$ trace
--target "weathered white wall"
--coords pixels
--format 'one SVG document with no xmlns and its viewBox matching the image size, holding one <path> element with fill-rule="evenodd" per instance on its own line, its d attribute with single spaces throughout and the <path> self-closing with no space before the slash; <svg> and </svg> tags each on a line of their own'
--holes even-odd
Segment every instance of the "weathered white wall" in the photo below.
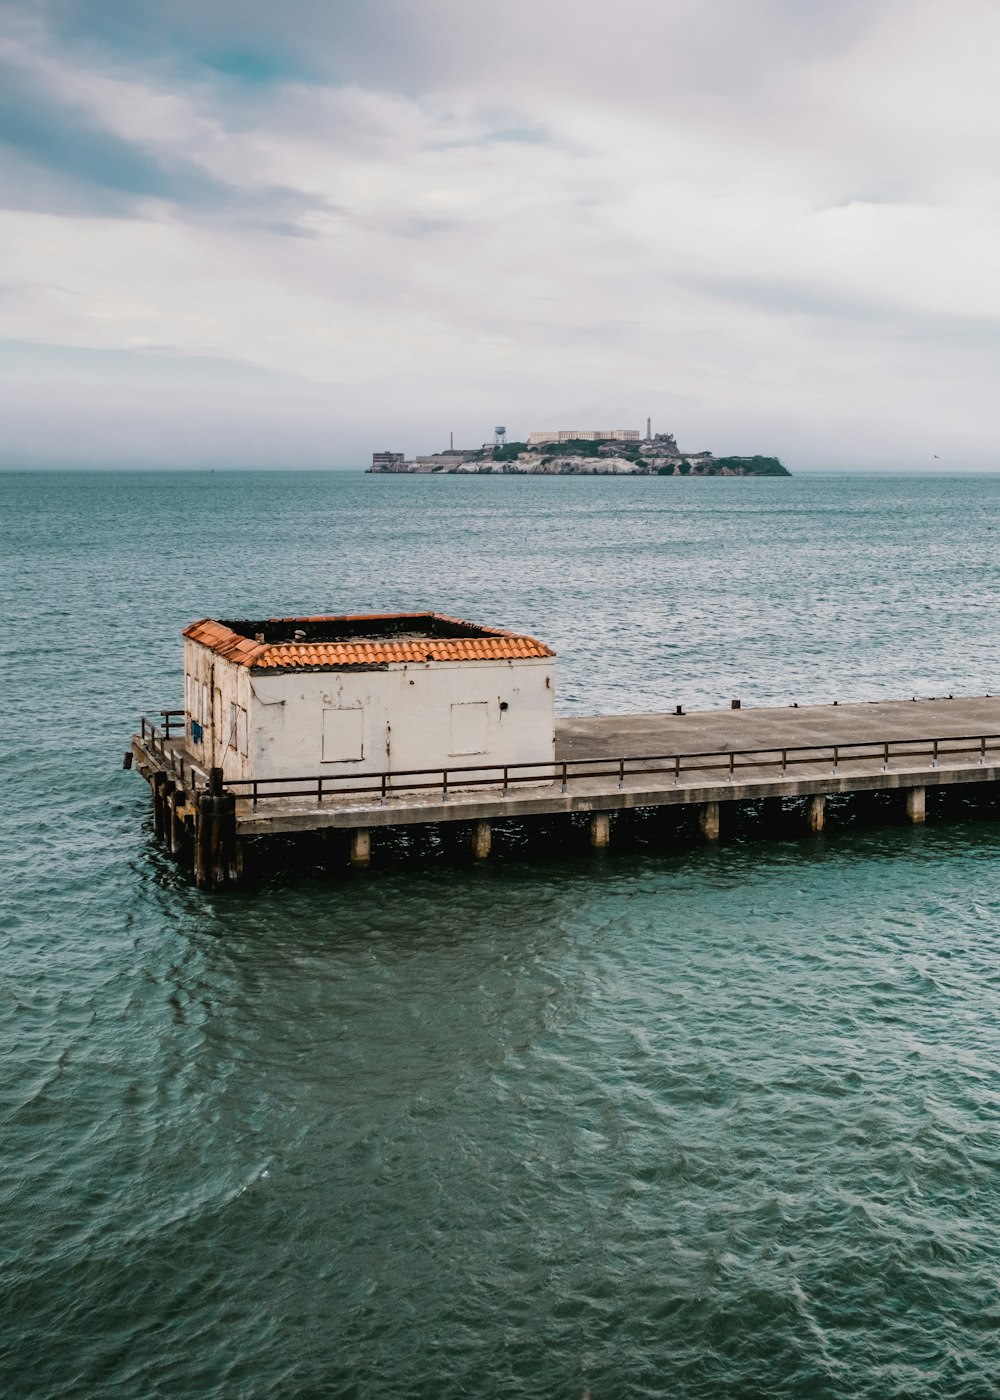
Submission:
<svg viewBox="0 0 1000 1400">
<path fill-rule="evenodd" d="M 197 642 L 185 639 L 185 702 L 189 750 L 204 767 L 222 766 L 225 779 L 298 777 L 323 773 L 349 774 L 551 761 L 554 751 L 554 657 L 488 662 L 441 662 L 401 665 L 378 671 L 311 672 L 255 675 Z M 203 687 L 206 704 L 203 744 L 191 742 L 191 721 L 202 717 Z M 246 714 L 246 734 L 232 724 L 232 705 Z"/>
<path fill-rule="evenodd" d="M 249 672 L 245 667 L 233 664 L 203 645 L 186 638 L 184 646 L 186 731 L 189 752 L 206 768 L 222 767 L 226 779 L 252 776 L 252 722 L 250 718 L 253 701 Z M 191 719 L 201 721 L 203 702 L 205 706 L 204 742 L 199 745 L 192 741 Z M 232 723 L 231 705 L 246 716 L 246 733 L 239 713 L 235 730 Z"/>
<path fill-rule="evenodd" d="M 257 778 L 337 773 L 352 774 L 486 764 L 551 761 L 554 749 L 554 659 L 534 658 L 515 661 L 479 662 L 439 662 L 396 666 L 380 671 L 311 672 L 248 676 L 251 690 L 249 771 Z M 453 751 L 474 744 L 484 732 L 485 751 L 474 753 Z M 355 757 L 324 758 L 324 740 L 328 754 L 337 752 L 338 734 L 342 742 L 339 754 L 349 750 Z M 461 711 L 453 720 L 452 706 L 482 705 L 486 711 Z M 216 666 L 240 670 L 216 657 Z M 360 755 L 354 745 L 358 736 L 361 741 Z"/>
</svg>

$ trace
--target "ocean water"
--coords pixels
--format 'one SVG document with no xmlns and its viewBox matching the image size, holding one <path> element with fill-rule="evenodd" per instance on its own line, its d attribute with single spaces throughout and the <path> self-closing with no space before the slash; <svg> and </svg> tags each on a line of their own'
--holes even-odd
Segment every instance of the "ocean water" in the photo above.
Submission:
<svg viewBox="0 0 1000 1400">
<path fill-rule="evenodd" d="M 512 841 L 482 868 L 417 854 L 350 879 L 304 863 L 271 873 L 253 893 L 197 893 L 152 841 L 146 785 L 120 766 L 137 714 L 179 703 L 181 626 L 197 616 L 428 607 L 531 631 L 558 648 L 560 709 L 584 712 L 988 692 L 1000 687 L 1000 478 L 810 477 L 770 480 L 380 478 L 353 474 L 0 475 L 3 715 L 0 883 L 0 1394 L 4 1397 L 499 1397 L 984 1397 L 997 1395 L 1000 1283 L 1000 825 L 990 804 L 957 809 L 917 830 L 887 823 L 831 830 L 821 839 L 733 839 L 716 849 L 646 839 L 600 855 Z"/>
</svg>

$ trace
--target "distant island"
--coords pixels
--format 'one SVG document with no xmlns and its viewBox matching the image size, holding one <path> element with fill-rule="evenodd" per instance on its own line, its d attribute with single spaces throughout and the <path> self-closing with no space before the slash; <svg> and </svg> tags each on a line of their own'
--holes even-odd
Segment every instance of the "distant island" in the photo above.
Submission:
<svg viewBox="0 0 1000 1400">
<path fill-rule="evenodd" d="M 709 451 L 688 452 L 680 450 L 673 434 L 651 432 L 648 422 L 645 439 L 637 430 L 567 430 L 531 433 L 527 441 L 507 441 L 505 428 L 496 428 L 494 441 L 475 449 L 450 449 L 408 460 L 402 452 L 374 452 L 369 473 L 390 474 L 624 475 L 709 477 L 786 476 L 792 475 L 776 457 L 758 455 L 717 457 Z"/>
</svg>

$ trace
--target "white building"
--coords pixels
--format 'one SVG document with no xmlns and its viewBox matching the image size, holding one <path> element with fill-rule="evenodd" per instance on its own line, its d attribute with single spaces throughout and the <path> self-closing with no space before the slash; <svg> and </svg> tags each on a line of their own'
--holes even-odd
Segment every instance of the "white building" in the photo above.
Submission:
<svg viewBox="0 0 1000 1400">
<path fill-rule="evenodd" d="M 640 430 L 622 429 L 610 430 L 563 430 L 547 432 L 532 432 L 527 440 L 529 446 L 550 443 L 562 443 L 575 440 L 588 441 L 640 441 Z"/>
<path fill-rule="evenodd" d="M 463 766 L 551 762 L 554 755 L 554 652 L 534 638 L 430 613 L 198 621 L 184 630 L 186 738 L 193 757 L 205 767 L 221 767 L 225 778 L 287 779 L 324 774 L 365 774 Z"/>
</svg>

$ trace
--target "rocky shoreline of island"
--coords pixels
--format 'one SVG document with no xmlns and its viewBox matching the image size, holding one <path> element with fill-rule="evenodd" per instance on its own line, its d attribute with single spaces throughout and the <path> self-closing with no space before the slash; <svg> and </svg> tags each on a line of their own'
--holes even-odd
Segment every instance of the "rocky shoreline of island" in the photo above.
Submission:
<svg viewBox="0 0 1000 1400">
<path fill-rule="evenodd" d="M 439 453 L 407 459 L 403 453 L 386 451 L 373 453 L 372 464 L 366 471 L 377 474 L 608 475 L 699 477 L 786 477 L 792 475 L 776 456 L 716 456 L 710 451 L 689 452 L 680 450 L 673 434 L 653 433 L 648 429 L 643 439 L 635 429 L 593 430 L 532 433 L 526 441 L 507 441 L 504 428 L 496 428 L 494 441 L 473 449 L 455 449 L 453 445 Z"/>
</svg>

